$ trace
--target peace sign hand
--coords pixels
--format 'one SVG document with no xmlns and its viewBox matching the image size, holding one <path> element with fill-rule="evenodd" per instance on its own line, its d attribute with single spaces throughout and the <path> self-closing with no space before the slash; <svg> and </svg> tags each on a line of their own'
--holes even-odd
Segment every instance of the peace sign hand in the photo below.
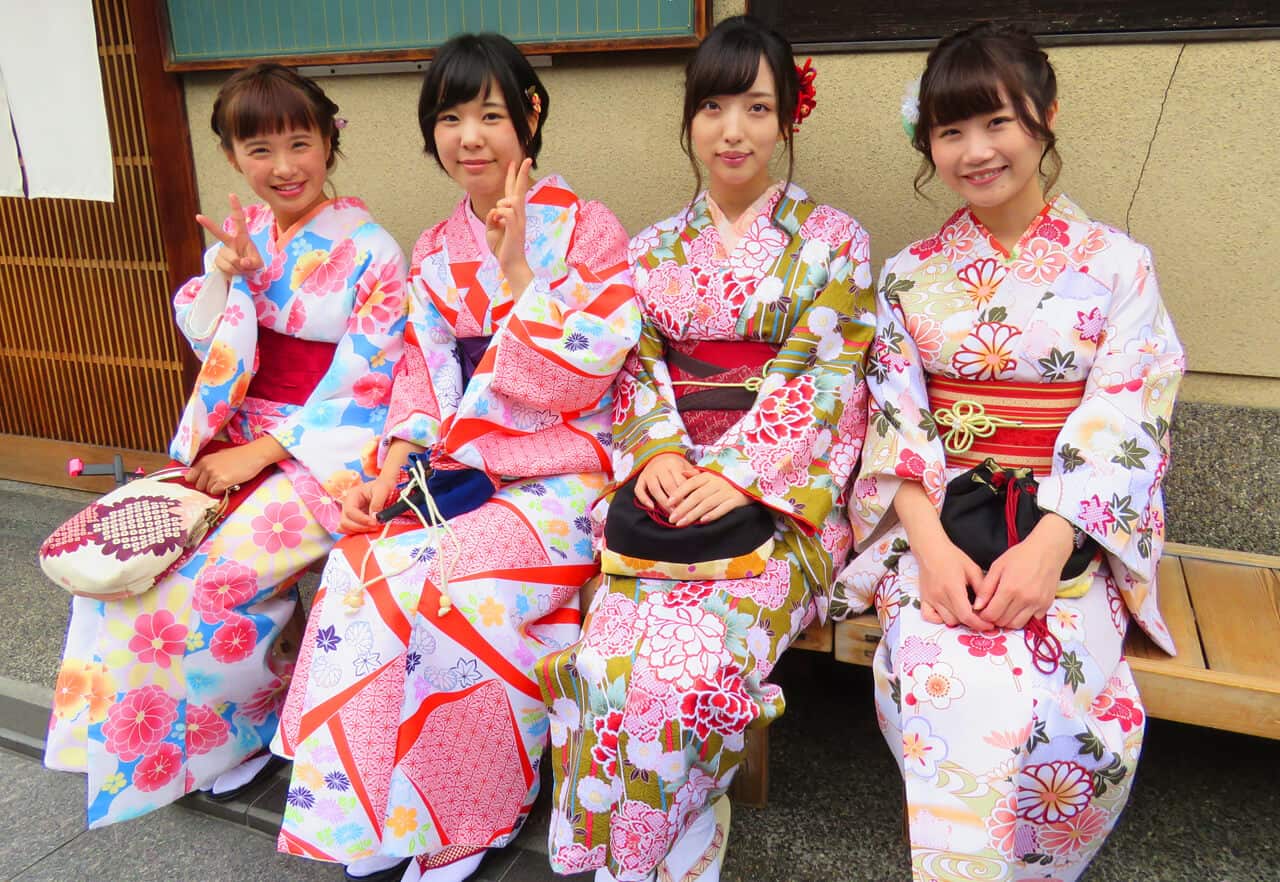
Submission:
<svg viewBox="0 0 1280 882">
<path fill-rule="evenodd" d="M 229 276 L 250 274 L 263 268 L 264 262 L 249 236 L 244 212 L 237 196 L 229 193 L 230 215 L 232 232 L 228 233 L 208 217 L 200 214 L 196 215 L 196 221 L 224 245 L 215 256 L 214 267 Z"/>
<path fill-rule="evenodd" d="M 486 240 L 492 253 L 496 256 L 513 294 L 518 297 L 534 278 L 525 254 L 526 214 L 526 198 L 531 186 L 532 159 L 526 157 L 520 165 L 518 172 L 514 162 L 508 165 L 505 187 L 505 195 L 486 216 Z"/>
</svg>

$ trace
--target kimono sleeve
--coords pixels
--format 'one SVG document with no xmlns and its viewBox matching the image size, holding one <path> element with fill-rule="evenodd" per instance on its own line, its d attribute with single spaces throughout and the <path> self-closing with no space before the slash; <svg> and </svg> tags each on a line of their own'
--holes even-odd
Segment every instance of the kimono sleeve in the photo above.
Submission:
<svg viewBox="0 0 1280 882">
<path fill-rule="evenodd" d="M 912 480 L 922 483 L 935 506 L 940 508 L 945 484 L 946 456 L 929 409 L 925 371 L 916 343 L 907 328 L 899 297 L 914 286 L 913 280 L 897 276 L 892 258 L 882 270 L 875 306 L 876 328 L 867 365 L 868 419 L 861 464 L 847 509 L 857 542 L 865 543 L 892 512 L 892 503 L 903 481 Z"/>
<path fill-rule="evenodd" d="M 773 361 L 752 409 L 712 447 L 705 452 L 698 466 L 723 476 L 748 495 L 791 517 L 806 532 L 816 532 L 843 493 L 857 458 L 857 448 L 836 444 L 836 433 L 860 422 L 865 399 L 864 360 L 874 332 L 871 290 L 856 285 L 857 266 L 867 260 L 865 236 L 855 250 L 852 241 L 842 242 L 830 260 L 830 277 L 821 292 L 801 317 Z M 850 408 L 849 419 L 841 419 Z"/>
<path fill-rule="evenodd" d="M 623 484 L 641 470 L 648 461 L 661 454 L 670 453 L 689 459 L 692 442 L 676 408 L 674 392 L 665 360 L 666 346 L 660 333 L 646 318 L 636 348 L 627 358 L 618 378 L 614 403 L 614 471 L 616 483 Z"/>
<path fill-rule="evenodd" d="M 180 331 L 187 339 L 197 357 L 203 361 L 207 355 L 227 304 L 231 282 L 223 272 L 214 268 L 214 258 L 223 245 L 217 241 L 213 246 L 207 249 L 203 258 L 204 273 L 190 279 L 176 291 L 173 299 L 176 323 Z"/>
<path fill-rule="evenodd" d="M 1161 483 L 1169 461 L 1169 430 L 1176 390 L 1185 367 L 1184 353 L 1162 301 L 1148 250 L 1140 247 L 1132 280 L 1116 289 L 1105 332 L 1089 374 L 1081 403 L 1068 419 L 1056 441 L 1052 475 L 1041 481 L 1037 499 L 1041 508 L 1061 515 L 1100 543 L 1141 581 L 1153 578 L 1164 540 L 1164 516 Z"/>
<path fill-rule="evenodd" d="M 439 439 L 441 426 L 448 417 L 455 413 L 463 392 L 462 374 L 454 330 L 436 305 L 429 280 L 431 272 L 420 265 L 414 268 L 410 276 L 410 298 L 403 357 L 397 367 L 385 432 L 383 450 L 394 439 L 406 440 L 425 449 L 431 448 Z"/>
<path fill-rule="evenodd" d="M 497 334 L 491 390 L 519 404 L 558 413 L 587 409 L 606 394 L 640 334 L 640 314 L 633 290 L 631 268 L 626 256 L 627 235 L 610 211 L 598 202 L 580 203 L 566 259 L 567 274 L 556 281 L 539 276 L 520 294 L 504 328 Z"/>
<path fill-rule="evenodd" d="M 400 248 L 386 232 L 375 226 L 372 231 L 357 232 L 357 246 L 369 254 L 352 275 L 355 296 L 345 332 L 336 345 L 333 361 L 307 401 L 269 432 L 291 455 L 322 481 L 341 469 L 370 473 L 378 435 L 382 429 L 391 392 L 393 371 L 401 355 L 404 328 L 406 263 Z"/>
</svg>

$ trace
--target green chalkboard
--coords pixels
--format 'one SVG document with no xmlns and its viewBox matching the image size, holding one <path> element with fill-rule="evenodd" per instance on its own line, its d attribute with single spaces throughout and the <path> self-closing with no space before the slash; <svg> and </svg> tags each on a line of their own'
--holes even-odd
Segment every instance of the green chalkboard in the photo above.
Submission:
<svg viewBox="0 0 1280 882">
<path fill-rule="evenodd" d="M 182 70 L 238 66 L 248 59 L 271 58 L 309 64 L 421 59 L 455 33 L 467 31 L 498 31 L 530 51 L 557 52 L 689 46 L 705 35 L 707 0 L 165 0 L 170 38 L 169 69 Z"/>
</svg>

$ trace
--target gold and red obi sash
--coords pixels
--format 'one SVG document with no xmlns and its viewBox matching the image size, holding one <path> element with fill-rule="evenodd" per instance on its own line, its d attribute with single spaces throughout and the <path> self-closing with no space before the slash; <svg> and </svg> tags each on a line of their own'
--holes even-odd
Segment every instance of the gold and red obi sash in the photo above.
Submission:
<svg viewBox="0 0 1280 882">
<path fill-rule="evenodd" d="M 929 407 L 945 450 L 948 467 L 974 468 L 990 457 L 1006 468 L 1030 468 L 1037 476 L 1046 476 L 1051 473 L 1055 442 L 1070 415 L 1081 403 L 1086 381 L 1048 384 L 1006 381 L 976 381 L 930 376 L 928 380 Z"/>
<path fill-rule="evenodd" d="M 335 343 L 302 339 L 259 326 L 257 346 L 258 365 L 245 396 L 268 400 L 279 404 L 304 405 L 331 365 L 337 348 Z"/>
</svg>

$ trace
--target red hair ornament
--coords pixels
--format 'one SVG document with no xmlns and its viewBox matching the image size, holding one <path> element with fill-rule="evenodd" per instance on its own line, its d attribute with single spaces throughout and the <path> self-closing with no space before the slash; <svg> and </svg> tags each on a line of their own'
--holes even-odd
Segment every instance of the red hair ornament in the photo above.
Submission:
<svg viewBox="0 0 1280 882">
<path fill-rule="evenodd" d="M 793 127 L 793 131 L 797 131 L 804 120 L 808 118 L 816 106 L 816 90 L 814 82 L 818 73 L 812 64 L 812 58 L 807 58 L 803 66 L 796 65 L 796 70 L 799 80 L 799 86 Z"/>
</svg>

